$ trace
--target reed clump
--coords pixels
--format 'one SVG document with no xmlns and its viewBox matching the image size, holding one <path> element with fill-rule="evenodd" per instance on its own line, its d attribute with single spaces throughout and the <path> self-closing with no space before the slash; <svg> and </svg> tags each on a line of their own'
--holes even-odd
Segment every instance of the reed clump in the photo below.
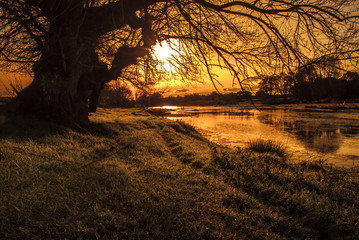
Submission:
<svg viewBox="0 0 359 240">
<path fill-rule="evenodd" d="M 288 156 L 287 155 L 286 146 L 279 142 L 278 142 L 271 140 L 265 140 L 260 138 L 258 139 L 250 140 L 247 145 L 247 148 L 248 150 L 260 153 L 273 153 L 278 155 L 279 156 L 284 158 Z"/>
</svg>

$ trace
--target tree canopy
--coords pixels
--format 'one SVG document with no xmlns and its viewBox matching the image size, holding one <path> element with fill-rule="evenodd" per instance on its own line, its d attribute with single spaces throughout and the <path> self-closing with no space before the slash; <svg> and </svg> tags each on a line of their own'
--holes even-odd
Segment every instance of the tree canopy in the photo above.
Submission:
<svg viewBox="0 0 359 240">
<path fill-rule="evenodd" d="M 254 75 L 266 75 L 270 72 L 288 72 L 314 59 L 340 59 L 353 61 L 355 66 L 358 53 L 356 0 L 246 0 L 240 1 L 220 0 L 54 0 L 0 0 L 0 50 L 0 62 L 3 69 L 16 71 L 20 70 L 30 72 L 34 79 L 31 85 L 20 93 L 11 106 L 14 111 L 56 121 L 66 125 L 88 127 L 88 112 L 96 109 L 98 97 L 105 83 L 118 78 L 122 78 L 138 86 L 149 84 L 165 75 L 165 70 L 151 48 L 158 43 L 166 41 L 176 54 L 169 60 L 173 65 L 172 69 L 177 77 L 192 80 L 201 74 L 206 73 L 214 84 L 220 84 L 220 80 L 216 76 L 218 69 L 229 71 L 237 83 L 244 89 L 246 83 L 244 79 Z"/>
</svg>

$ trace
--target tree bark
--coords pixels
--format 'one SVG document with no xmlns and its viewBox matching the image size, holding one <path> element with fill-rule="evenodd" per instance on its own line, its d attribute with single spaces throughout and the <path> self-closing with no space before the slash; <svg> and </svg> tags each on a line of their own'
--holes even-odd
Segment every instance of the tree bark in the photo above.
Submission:
<svg viewBox="0 0 359 240">
<path fill-rule="evenodd" d="M 42 58 L 39 62 L 35 74 L 33 82 L 19 94 L 12 104 L 10 104 L 11 110 L 17 113 L 34 116 L 41 119 L 54 122 L 71 127 L 76 127 L 86 128 L 89 126 L 88 113 L 88 107 L 82 96 L 86 95 L 85 89 L 77 89 L 77 84 L 81 74 L 81 69 L 72 69 L 70 73 L 64 71 L 58 68 L 60 59 L 56 56 L 54 57 Z"/>
<path fill-rule="evenodd" d="M 22 91 L 10 106 L 12 111 L 23 114 L 30 115 L 46 120 L 55 122 L 72 127 L 89 127 L 88 112 L 88 108 L 82 97 L 86 94 L 84 89 L 78 88 L 80 79 L 84 72 L 88 72 L 91 67 L 91 51 L 94 47 L 94 43 L 80 36 L 79 29 L 82 19 L 82 5 L 77 4 L 73 0 L 74 6 L 65 5 L 69 1 L 58 1 L 58 5 L 53 5 L 52 14 L 47 13 L 48 17 L 56 16 L 50 23 L 48 35 L 42 51 L 42 57 L 33 65 L 34 79 L 30 86 Z"/>
<path fill-rule="evenodd" d="M 43 46 L 41 58 L 33 65 L 34 79 L 30 86 L 23 90 L 10 105 L 11 111 L 18 113 L 32 116 L 76 128 L 89 128 L 88 112 L 96 110 L 100 93 L 106 83 L 119 77 L 126 66 L 136 63 L 137 58 L 145 56 L 148 52 L 148 47 L 156 43 L 154 36 L 151 31 L 151 22 L 146 19 L 142 19 L 136 16 L 135 12 L 154 3 L 159 0 L 125 0 L 113 3 L 100 7 L 84 8 L 84 1 L 74 0 L 68 0 L 46 1 L 34 0 L 30 3 L 40 8 L 43 14 L 50 22 L 49 31 Z M 95 52 L 98 38 L 106 32 L 121 28 L 127 24 L 134 28 L 143 28 L 143 45 L 132 48 L 123 45 L 118 51 L 111 69 L 100 63 Z"/>
</svg>

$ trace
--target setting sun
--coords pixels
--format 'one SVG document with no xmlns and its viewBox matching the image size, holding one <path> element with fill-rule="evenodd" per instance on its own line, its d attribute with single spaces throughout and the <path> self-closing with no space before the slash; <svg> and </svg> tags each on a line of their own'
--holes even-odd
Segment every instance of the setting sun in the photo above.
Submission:
<svg viewBox="0 0 359 240">
<path fill-rule="evenodd" d="M 155 55 L 159 61 L 166 62 L 174 53 L 174 52 L 171 48 L 168 43 L 164 41 L 165 42 L 159 43 L 157 43 L 153 48 Z"/>
<path fill-rule="evenodd" d="M 0 0 L 0 239 L 249 239 L 359 239 L 359 0 L 62 0 Z"/>
</svg>

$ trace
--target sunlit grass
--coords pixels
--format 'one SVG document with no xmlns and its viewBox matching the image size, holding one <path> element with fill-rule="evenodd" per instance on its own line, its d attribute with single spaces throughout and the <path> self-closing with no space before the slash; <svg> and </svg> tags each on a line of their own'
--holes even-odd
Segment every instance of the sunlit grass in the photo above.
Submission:
<svg viewBox="0 0 359 240">
<path fill-rule="evenodd" d="M 273 140 L 265 140 L 260 138 L 258 139 L 250 140 L 247 145 L 248 145 L 247 148 L 248 149 L 255 152 L 264 153 L 274 153 L 281 157 L 286 157 L 287 153 L 286 152 L 286 147 L 281 143 L 277 142 Z"/>
<path fill-rule="evenodd" d="M 137 110 L 100 110 L 90 118 L 94 123 L 90 134 L 83 134 L 52 124 L 20 118 L 9 118 L 0 127 L 0 239 L 240 239 L 356 239 L 359 235 L 359 195 L 359 173 L 357 169 L 346 170 L 329 168 L 322 164 L 312 163 L 289 163 L 277 154 L 259 153 L 248 150 L 228 149 L 214 144 L 205 139 L 189 125 L 151 116 L 147 113 Z"/>
</svg>

